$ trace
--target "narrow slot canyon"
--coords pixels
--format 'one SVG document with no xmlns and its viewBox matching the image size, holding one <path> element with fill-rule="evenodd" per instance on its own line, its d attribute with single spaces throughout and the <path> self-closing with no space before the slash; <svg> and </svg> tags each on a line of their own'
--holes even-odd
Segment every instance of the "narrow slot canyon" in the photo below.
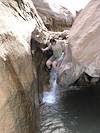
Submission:
<svg viewBox="0 0 100 133">
<path fill-rule="evenodd" d="M 100 103 L 100 89 L 99 91 L 100 85 L 100 81 L 93 80 L 95 79 L 85 73 L 82 74 L 79 78 L 79 79 L 69 86 L 67 88 L 63 86 L 59 86 L 57 83 L 57 76 L 54 72 L 48 71 L 48 70 L 45 64 L 47 59 L 52 55 L 52 51 L 50 51 L 46 53 L 42 53 L 41 50 L 41 46 L 42 45 L 37 42 L 33 41 L 33 44 L 36 44 L 37 48 L 36 47 L 36 52 L 34 55 L 36 60 L 38 77 L 38 86 L 40 109 L 40 128 L 39 132 L 42 133 L 92 133 L 99 133 L 100 131 L 99 125 L 100 121 L 100 107 L 99 109 Z"/>
<path fill-rule="evenodd" d="M 100 45 L 100 0 L 84 0 L 75 2 L 71 0 L 63 1 L 57 0 L 53 1 L 49 0 L 0 0 L 0 133 L 100 133 Z"/>
</svg>

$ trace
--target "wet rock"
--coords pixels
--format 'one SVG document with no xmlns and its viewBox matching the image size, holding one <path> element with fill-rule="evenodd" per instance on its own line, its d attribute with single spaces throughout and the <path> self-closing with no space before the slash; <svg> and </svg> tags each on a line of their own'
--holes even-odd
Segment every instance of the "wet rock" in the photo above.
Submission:
<svg viewBox="0 0 100 133">
<path fill-rule="evenodd" d="M 83 72 L 76 81 L 75 81 L 73 85 L 81 87 L 90 87 L 91 83 L 91 81 L 92 77 L 91 77 L 85 73 Z"/>
<path fill-rule="evenodd" d="M 94 84 L 98 82 L 100 78 L 96 77 L 98 78 L 93 77 L 91 80 L 91 83 Z"/>
<path fill-rule="evenodd" d="M 40 43 L 42 47 L 42 44 L 46 44 L 48 41 L 50 37 L 50 35 L 48 31 L 46 30 L 48 29 L 42 29 L 42 28 L 41 26 L 39 30 L 39 27 L 35 27 L 35 28 L 31 35 L 31 38 L 38 42 L 39 45 Z"/>
<path fill-rule="evenodd" d="M 39 115 L 38 110 L 39 106 L 38 105 L 38 93 L 37 78 L 36 67 L 33 58 L 33 62 L 32 63 L 32 59 L 30 47 L 31 34 L 37 26 L 39 30 L 40 28 L 40 23 L 42 29 L 46 29 L 42 21 L 38 15 L 33 4 L 31 0 L 1 0 L 0 3 L 0 133 L 34 133 L 38 132 L 37 129 L 39 124 L 37 120 L 38 120 Z"/>
</svg>

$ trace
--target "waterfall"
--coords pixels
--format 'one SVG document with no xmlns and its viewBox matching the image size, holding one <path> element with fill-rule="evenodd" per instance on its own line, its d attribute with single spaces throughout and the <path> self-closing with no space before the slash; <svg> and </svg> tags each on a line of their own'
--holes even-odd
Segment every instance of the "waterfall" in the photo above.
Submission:
<svg viewBox="0 0 100 133">
<path fill-rule="evenodd" d="M 50 86 L 50 91 L 48 92 L 43 92 L 43 103 L 52 104 L 56 102 L 56 95 L 57 81 L 57 71 L 56 70 L 52 70 L 50 73 L 50 82 L 49 80 Z"/>
</svg>

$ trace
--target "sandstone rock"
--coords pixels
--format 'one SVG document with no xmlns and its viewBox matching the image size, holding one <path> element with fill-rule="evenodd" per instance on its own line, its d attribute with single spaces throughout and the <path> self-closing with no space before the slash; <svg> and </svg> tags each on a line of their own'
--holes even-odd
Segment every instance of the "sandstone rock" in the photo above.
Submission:
<svg viewBox="0 0 100 133">
<path fill-rule="evenodd" d="M 61 32 L 57 32 L 49 31 L 49 35 L 51 39 L 53 36 L 54 38 L 59 40 L 60 39 L 66 39 L 67 40 L 69 36 L 70 31 L 69 30 L 65 30 Z"/>
<path fill-rule="evenodd" d="M 57 9 L 57 11 L 55 10 L 54 12 L 53 8 L 55 8 L 54 4 L 53 6 L 52 4 L 52 9 L 51 6 L 49 5 L 49 1 L 47 0 L 46 1 L 40 0 L 36 1 L 38 0 L 33 0 L 34 3 L 36 8 L 44 23 L 49 30 L 58 31 L 62 31 L 67 27 L 71 27 L 73 23 L 74 19 L 73 15 L 72 14 L 68 9 L 64 7 L 59 5 L 60 6 L 59 11 Z"/>
<path fill-rule="evenodd" d="M 70 43 L 70 50 L 67 50 L 67 46 L 66 49 L 66 53 L 63 61 L 59 69 L 59 84 L 60 84 L 66 87 L 78 79 L 83 72 L 87 73 L 89 76 L 94 77 L 99 80 L 98 77 L 100 77 L 100 47 L 99 49 L 100 38 L 99 33 L 100 35 L 100 7 L 99 9 L 100 2 L 99 0 L 95 1 L 96 0 L 92 0 L 87 6 L 84 10 L 83 9 L 77 17 L 70 31 L 68 42 Z M 93 80 L 93 82 L 95 81 L 97 80 Z M 72 55 L 71 53 L 72 51 Z"/>
<path fill-rule="evenodd" d="M 46 44 L 48 41 L 50 37 L 50 34 L 47 30 L 47 29 L 40 28 L 39 30 L 39 27 L 35 27 L 35 28 L 31 35 L 31 38 L 38 42 L 40 44 Z"/>
<path fill-rule="evenodd" d="M 37 79 L 36 68 L 34 64 L 34 62 L 32 62 L 32 58 L 30 48 L 30 44 L 31 34 L 34 30 L 36 26 L 37 26 L 39 30 L 41 26 L 42 29 L 46 29 L 42 21 L 38 15 L 33 4 L 31 0 L 1 0 L 0 3 L 0 133 L 35 133 L 37 132 L 36 125 L 36 120 L 39 116 L 38 111 L 38 96 L 37 92 L 38 88 L 36 84 L 37 83 Z M 44 40 L 42 40 L 42 43 L 44 43 Z"/>
<path fill-rule="evenodd" d="M 76 60 L 81 63 L 84 67 L 85 68 L 85 72 L 89 75 L 93 77 L 100 77 L 100 45 L 99 47 L 100 41 L 100 8 L 100 1 L 98 0 L 92 0 L 86 7 L 84 10 L 82 10 L 78 17 L 76 19 L 74 23 L 70 32 L 70 36 L 69 40 L 72 46 L 72 53 Z"/>
<path fill-rule="evenodd" d="M 72 56 L 72 52 L 70 44 L 68 44 L 67 46 L 66 44 L 65 55 L 64 53 L 64 58 L 61 63 L 58 70 L 58 76 L 59 74 L 58 78 L 59 76 L 58 83 L 58 84 L 62 86 L 62 87 L 67 89 L 69 85 L 73 83 L 78 79 L 81 74 L 82 72 L 83 74 L 83 70 L 84 70 L 82 65 L 75 60 Z"/>
</svg>

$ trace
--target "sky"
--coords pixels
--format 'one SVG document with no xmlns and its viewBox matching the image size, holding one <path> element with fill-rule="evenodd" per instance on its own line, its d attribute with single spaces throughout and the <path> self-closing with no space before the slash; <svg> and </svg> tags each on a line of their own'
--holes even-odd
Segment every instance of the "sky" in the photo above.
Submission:
<svg viewBox="0 0 100 133">
<path fill-rule="evenodd" d="M 88 3 L 90 0 L 46 0 L 44 1 L 48 1 L 50 5 L 51 8 L 55 11 L 59 11 L 60 5 L 61 5 L 68 8 L 74 15 L 76 10 L 77 10 L 77 11 L 84 8 Z"/>
</svg>

